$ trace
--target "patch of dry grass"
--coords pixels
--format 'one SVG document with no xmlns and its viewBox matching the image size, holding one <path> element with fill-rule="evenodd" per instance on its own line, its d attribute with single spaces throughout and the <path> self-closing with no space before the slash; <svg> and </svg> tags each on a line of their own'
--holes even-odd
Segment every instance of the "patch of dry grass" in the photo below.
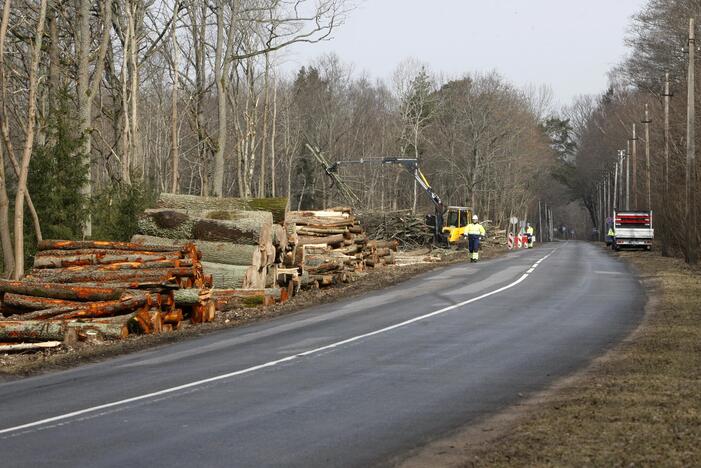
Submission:
<svg viewBox="0 0 701 468">
<path fill-rule="evenodd" d="M 576 379 L 547 400 L 543 408 L 535 411 L 500 438 L 473 452 L 464 466 L 698 466 L 701 462 L 701 274 L 677 259 L 666 258 L 654 253 L 631 253 L 619 254 L 636 266 L 653 300 L 648 315 L 638 331 L 615 351 L 595 364 L 582 378 Z"/>
</svg>

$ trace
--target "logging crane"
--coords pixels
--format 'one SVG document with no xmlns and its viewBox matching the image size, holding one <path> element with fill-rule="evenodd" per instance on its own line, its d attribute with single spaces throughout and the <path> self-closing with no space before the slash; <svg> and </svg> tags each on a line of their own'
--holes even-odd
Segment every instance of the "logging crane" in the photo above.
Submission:
<svg viewBox="0 0 701 468">
<path fill-rule="evenodd" d="M 363 158 L 356 160 L 349 160 L 337 161 L 330 163 L 322 156 L 320 152 L 308 145 L 306 145 L 323 166 L 326 173 L 345 195 L 352 201 L 358 201 L 357 197 L 344 185 L 338 176 L 338 169 L 342 166 L 371 164 L 388 165 L 399 165 L 412 175 L 416 181 L 420 185 L 430 198 L 435 208 L 435 214 L 427 216 L 427 223 L 434 228 L 434 241 L 438 244 L 458 243 L 473 211 L 468 207 L 446 206 L 438 194 L 434 190 L 419 167 L 418 160 L 413 158 L 390 157 Z"/>
</svg>

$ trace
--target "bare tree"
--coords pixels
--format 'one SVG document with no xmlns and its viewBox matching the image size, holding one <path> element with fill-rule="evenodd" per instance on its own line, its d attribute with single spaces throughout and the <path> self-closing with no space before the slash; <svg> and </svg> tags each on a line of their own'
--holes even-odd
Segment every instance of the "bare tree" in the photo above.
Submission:
<svg viewBox="0 0 701 468">
<path fill-rule="evenodd" d="M 27 189 L 27 179 L 34 141 L 37 99 L 36 99 L 40 60 L 47 6 L 47 0 L 41 0 L 31 55 L 31 64 L 29 72 L 26 132 L 15 199 L 15 206 L 14 221 L 15 261 L 13 277 L 17 279 L 21 278 L 24 274 L 24 209 L 25 193 Z"/>
<path fill-rule="evenodd" d="M 101 5 L 102 25 L 102 32 L 97 50 L 93 52 L 93 38 L 91 34 L 91 10 L 94 3 L 90 0 L 80 0 L 78 7 L 78 26 L 75 39 L 76 53 L 78 57 L 77 80 L 78 107 L 79 117 L 79 132 L 82 138 L 81 156 L 86 166 L 91 168 L 92 128 L 92 111 L 94 98 L 98 94 L 98 90 L 104 71 L 105 58 L 109 43 L 112 18 L 112 0 L 106 0 L 97 4 Z M 92 176 L 89 168 L 87 182 L 82 188 L 83 195 L 89 199 L 92 195 Z M 92 233 L 92 225 L 90 217 L 85 222 L 84 237 L 90 237 Z M 94 64 L 94 69 L 91 76 L 91 57 Z"/>
<path fill-rule="evenodd" d="M 432 102 L 433 83 L 427 73 L 425 66 L 414 60 L 410 59 L 401 63 L 394 74 L 395 89 L 399 97 L 402 127 L 401 140 L 401 153 L 408 156 L 412 156 L 418 160 L 422 153 L 420 146 L 423 133 L 433 113 Z M 412 212 L 416 213 L 417 205 L 417 184 L 414 180 L 413 190 Z"/>
</svg>

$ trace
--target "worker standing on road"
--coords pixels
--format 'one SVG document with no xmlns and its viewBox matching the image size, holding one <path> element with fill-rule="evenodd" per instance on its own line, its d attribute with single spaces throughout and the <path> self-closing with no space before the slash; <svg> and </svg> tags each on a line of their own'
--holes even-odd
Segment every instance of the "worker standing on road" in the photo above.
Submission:
<svg viewBox="0 0 701 468">
<path fill-rule="evenodd" d="M 607 246 L 609 246 L 610 245 L 613 250 L 616 250 L 616 242 L 615 235 L 616 237 L 614 226 L 610 225 L 607 235 Z M 609 241 L 610 238 L 610 243 Z"/>
<path fill-rule="evenodd" d="M 526 234 L 528 241 L 528 248 L 533 248 L 534 242 L 534 229 L 529 222 L 528 224 L 527 222 L 526 229 Z"/>
<path fill-rule="evenodd" d="M 606 245 L 607 247 L 611 247 L 613 245 L 615 236 L 615 231 L 613 227 L 613 225 L 609 225 L 609 228 L 605 239 Z"/>
<path fill-rule="evenodd" d="M 468 248 L 471 263 L 477 262 L 479 257 L 479 249 L 480 241 L 486 232 L 483 226 L 479 224 L 477 215 L 472 215 L 472 222 L 465 227 L 465 234 L 468 239 Z"/>
</svg>

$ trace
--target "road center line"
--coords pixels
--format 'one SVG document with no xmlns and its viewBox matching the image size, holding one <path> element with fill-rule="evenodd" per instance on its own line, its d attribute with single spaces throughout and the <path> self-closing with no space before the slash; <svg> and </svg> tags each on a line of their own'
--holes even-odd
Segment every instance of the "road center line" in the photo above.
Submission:
<svg viewBox="0 0 701 468">
<path fill-rule="evenodd" d="M 83 409 L 36 421 L 0 430 L 0 434 L 4 434 L 47 424 L 131 403 L 170 394 L 179 391 L 245 374 L 272 367 L 304 357 L 332 349 L 370 337 L 388 332 L 447 312 L 507 290 L 523 282 L 533 270 L 533 267 L 519 278 L 510 284 L 468 300 L 389 326 L 327 345 L 269 362 L 244 369 L 203 379 L 145 394 L 108 403 Z M 557 250 L 557 248 L 540 259 L 538 262 L 545 260 Z"/>
</svg>

